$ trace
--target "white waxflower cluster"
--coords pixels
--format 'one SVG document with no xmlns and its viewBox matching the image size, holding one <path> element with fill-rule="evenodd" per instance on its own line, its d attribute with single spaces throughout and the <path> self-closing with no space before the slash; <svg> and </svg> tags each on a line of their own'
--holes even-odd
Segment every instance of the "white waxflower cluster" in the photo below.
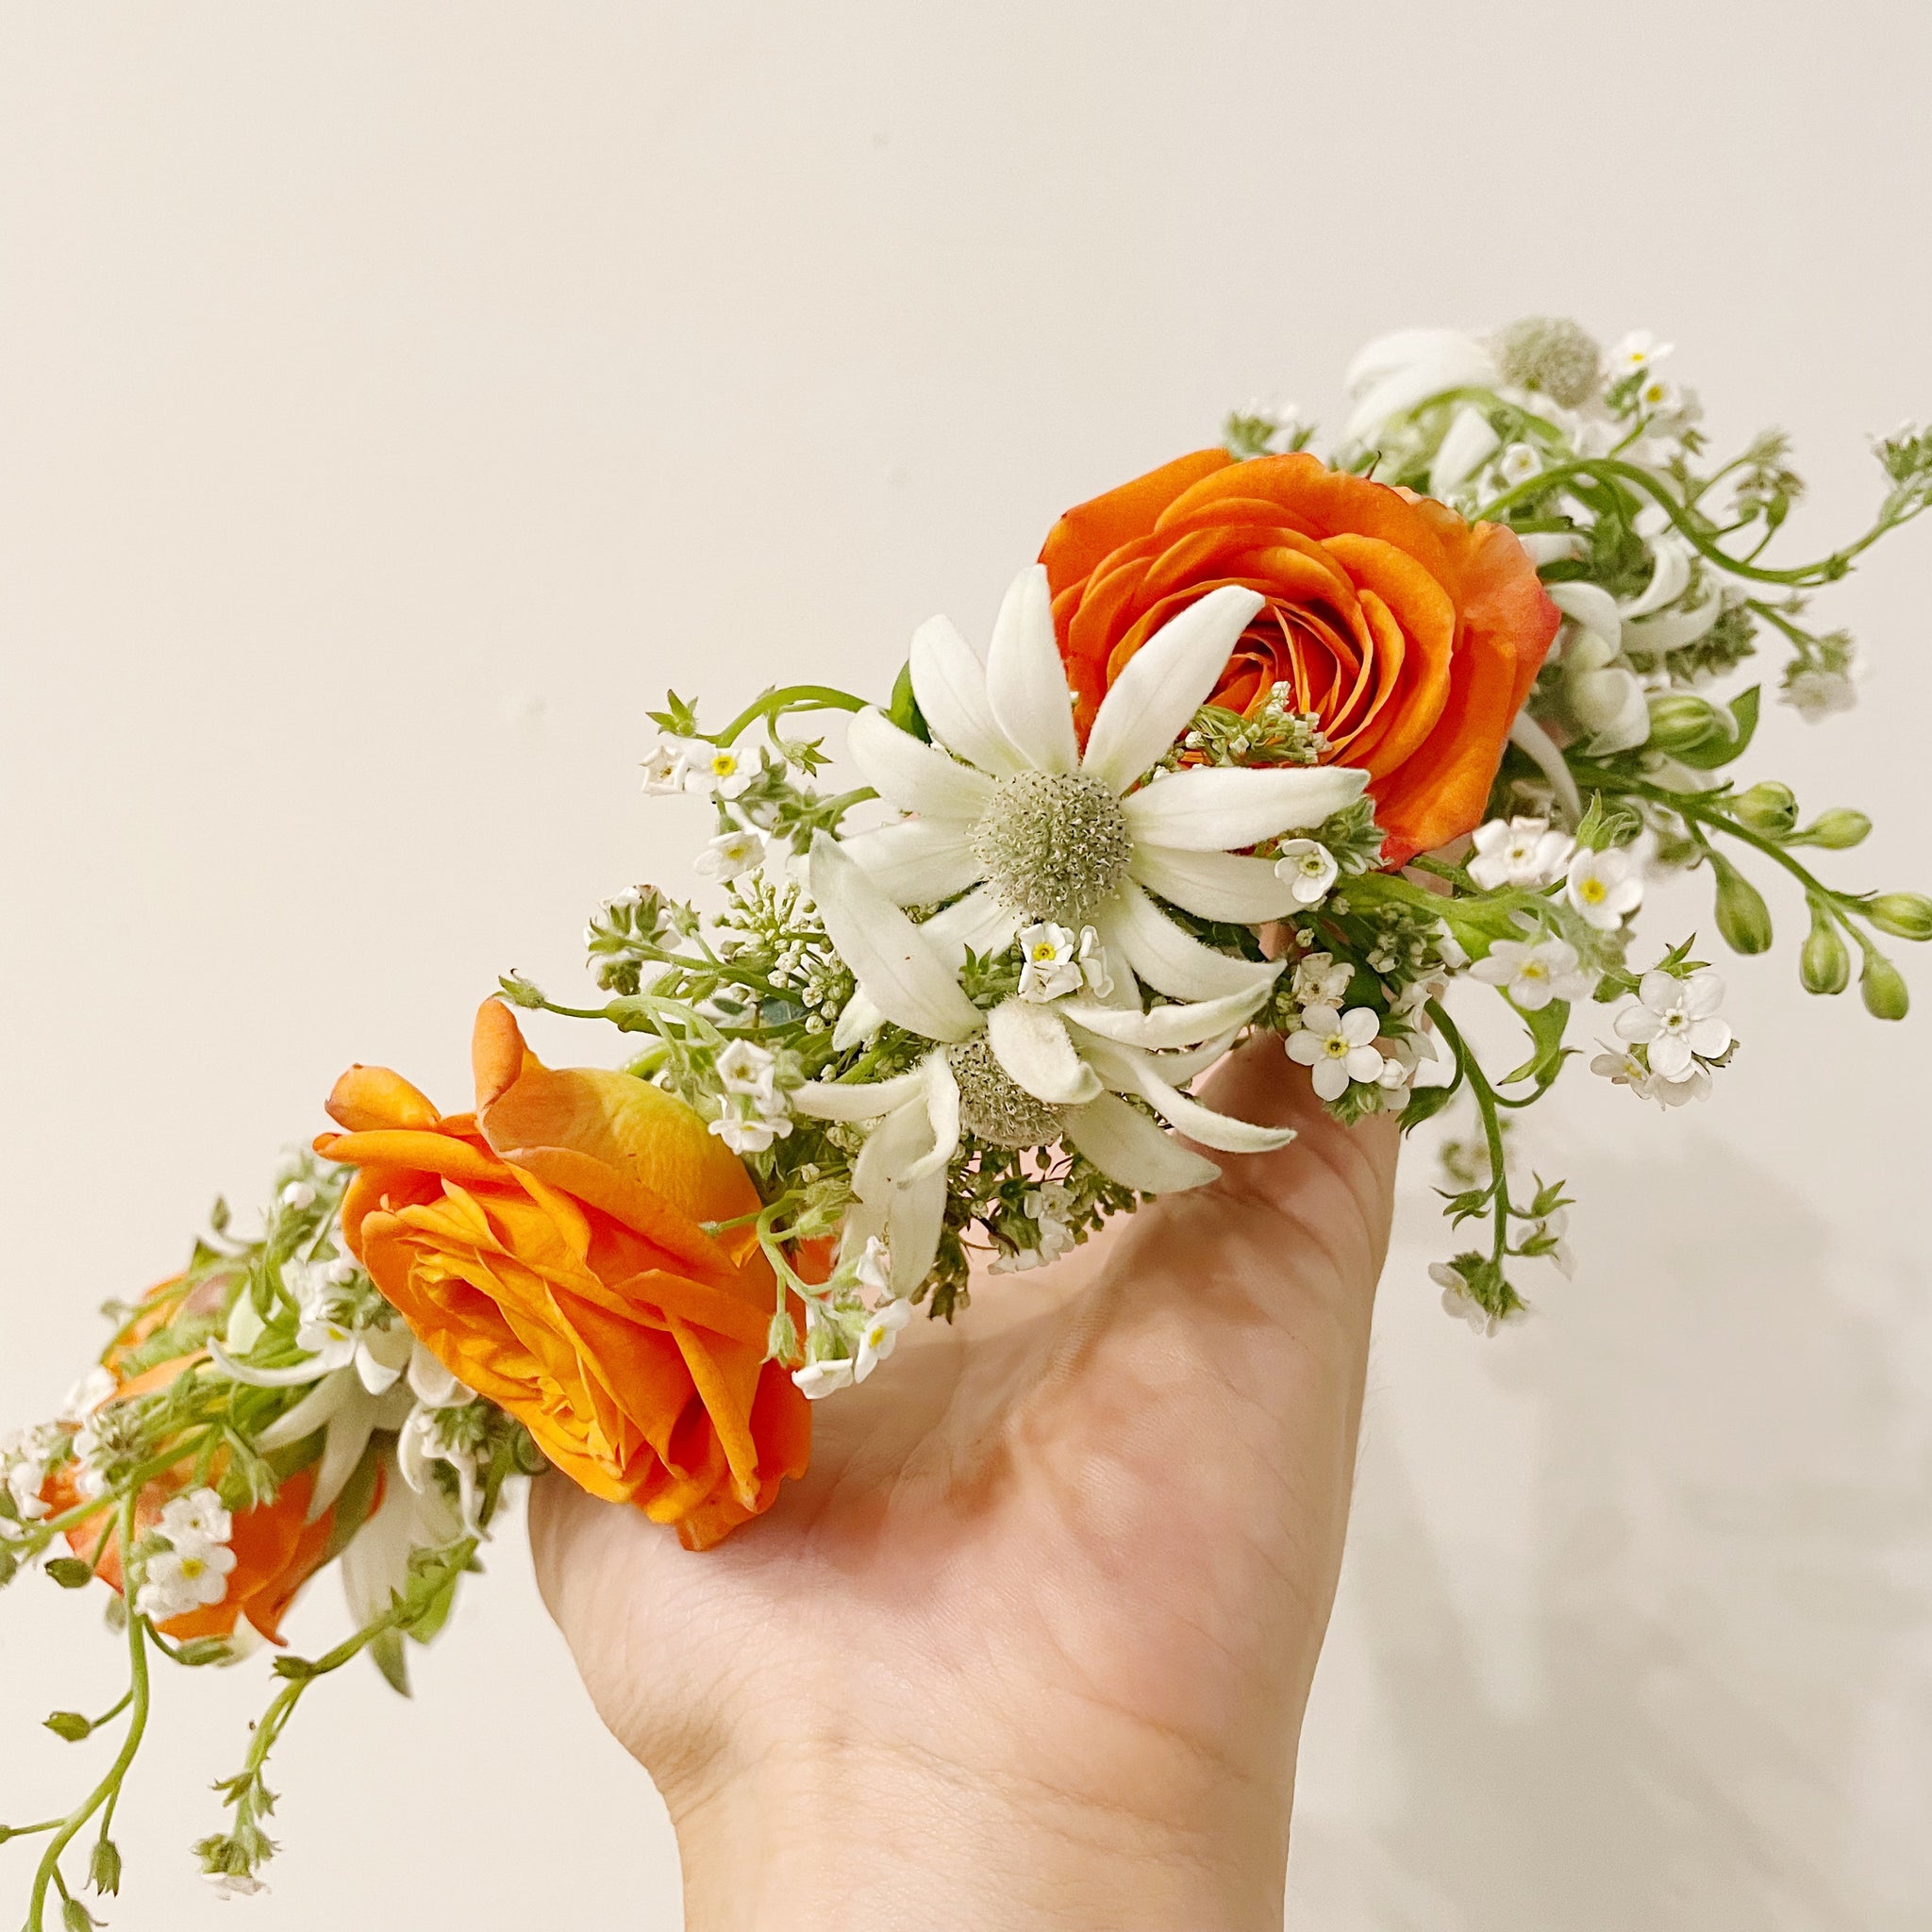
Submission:
<svg viewBox="0 0 1932 1932">
<path fill-rule="evenodd" d="M 1023 1211 L 1038 1231 L 1035 1241 L 1004 1251 L 991 1265 L 990 1272 L 997 1274 L 1024 1272 L 1049 1264 L 1074 1245 L 1074 1237 L 1065 1218 L 1074 1206 L 1074 1196 L 1063 1185 L 1048 1182 L 1027 1191 L 1023 1198 Z"/>
<path fill-rule="evenodd" d="M 238 1560 L 229 1546 L 233 1521 L 216 1491 L 202 1486 L 168 1500 L 141 1562 L 140 1582 L 133 1601 L 136 1613 L 158 1624 L 222 1601 L 226 1594 L 227 1578 Z"/>
</svg>

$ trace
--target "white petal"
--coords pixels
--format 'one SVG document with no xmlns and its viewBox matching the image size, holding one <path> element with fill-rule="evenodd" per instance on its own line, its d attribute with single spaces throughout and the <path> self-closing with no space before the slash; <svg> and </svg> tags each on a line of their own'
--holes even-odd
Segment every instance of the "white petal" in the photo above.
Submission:
<svg viewBox="0 0 1932 1932">
<path fill-rule="evenodd" d="M 859 1199 L 873 1206 L 888 1203 L 906 1174 L 933 1149 L 933 1128 L 922 1096 L 883 1118 L 867 1137 L 853 1168 L 853 1187 Z"/>
<path fill-rule="evenodd" d="M 1130 659 L 1105 696 L 1090 735 L 1081 769 L 1119 794 L 1145 774 L 1174 742 L 1220 682 L 1235 642 L 1265 600 L 1256 591 L 1226 584 L 1189 606 L 1154 634 Z"/>
<path fill-rule="evenodd" d="M 1217 1165 L 1172 1139 L 1138 1109 L 1108 1093 L 1089 1104 L 1068 1109 L 1062 1119 L 1066 1139 L 1097 1168 L 1123 1185 L 1151 1195 L 1186 1191 L 1220 1178 Z"/>
<path fill-rule="evenodd" d="M 1615 652 L 1621 648 L 1623 614 L 1611 595 L 1598 585 L 1583 582 L 1560 582 L 1545 587 L 1551 601 L 1585 631 L 1600 638 Z"/>
<path fill-rule="evenodd" d="M 1341 766 L 1268 769 L 1217 767 L 1182 770 L 1126 797 L 1122 808 L 1131 836 L 1139 842 L 1189 851 L 1224 852 L 1251 845 L 1288 830 L 1314 827 L 1361 796 L 1368 780 L 1367 771 Z"/>
<path fill-rule="evenodd" d="M 340 1372 L 322 1380 L 310 1392 L 270 1425 L 253 1435 L 254 1445 L 267 1455 L 297 1443 L 325 1425 L 339 1410 L 349 1393 L 349 1376 Z"/>
<path fill-rule="evenodd" d="M 958 1148 L 960 1130 L 960 1096 L 957 1080 L 943 1052 L 930 1055 L 920 1071 L 922 1096 L 935 1141 L 931 1151 L 906 1171 L 901 1185 L 923 1181 L 935 1172 L 942 1175 Z"/>
<path fill-rule="evenodd" d="M 1459 408 L 1441 443 L 1429 472 L 1428 491 L 1437 498 L 1445 497 L 1474 472 L 1499 445 L 1500 438 L 1484 414 L 1467 402 Z"/>
<path fill-rule="evenodd" d="M 1143 983 L 1174 997 L 1191 1000 L 1209 999 L 1272 983 L 1286 962 L 1256 962 L 1231 958 L 1196 940 L 1153 904 L 1130 879 L 1097 913 L 1102 941 L 1108 951 L 1119 955 Z"/>
<path fill-rule="evenodd" d="M 969 949 L 983 958 L 1003 953 L 1013 944 L 1019 923 L 1017 916 L 1005 908 L 990 889 L 980 888 L 947 907 L 919 926 L 920 933 L 956 972 Z"/>
<path fill-rule="evenodd" d="M 891 1079 L 878 1082 L 841 1082 L 808 1081 L 789 1094 L 795 1112 L 812 1118 L 837 1121 L 857 1122 L 879 1118 L 922 1095 L 924 1074 L 918 1069 Z"/>
<path fill-rule="evenodd" d="M 259 1389 L 305 1387 L 349 1364 L 353 1358 L 355 1343 L 348 1340 L 327 1345 L 304 1362 L 280 1369 L 257 1368 L 232 1358 L 219 1343 L 209 1342 L 208 1352 L 217 1368 L 233 1381 Z"/>
<path fill-rule="evenodd" d="M 887 1019 L 924 1037 L 942 1041 L 963 1041 L 980 1028 L 980 1015 L 965 996 L 952 972 L 907 917 L 871 881 L 829 836 L 822 832 L 814 837 L 809 862 L 810 890 L 833 943 L 860 984 Z"/>
<path fill-rule="evenodd" d="M 1654 572 L 1643 592 L 1620 608 L 1622 616 L 1629 620 L 1646 616 L 1674 602 L 1688 586 L 1691 571 L 1692 552 L 1687 541 L 1674 531 L 1653 540 Z"/>
<path fill-rule="evenodd" d="M 933 1267 L 941 1235 L 947 1193 L 947 1177 L 944 1167 L 894 1191 L 887 1216 L 891 1285 L 895 1295 L 911 1295 Z"/>
<path fill-rule="evenodd" d="M 1003 1069 L 1024 1091 L 1051 1105 L 1078 1105 L 1091 1100 L 1101 1091 L 1099 1078 L 1079 1058 L 1066 1025 L 1056 1011 L 1045 1006 L 1013 996 L 992 1009 L 987 1020 L 988 1042 Z"/>
<path fill-rule="evenodd" d="M 1126 1045 L 1155 1049 L 1191 1046 L 1239 1025 L 1255 1012 L 1269 995 L 1270 984 L 1263 981 L 1240 991 L 1211 1000 L 1159 1007 L 1144 1013 L 1075 1001 L 1063 1002 L 1059 1009 L 1069 1022 L 1103 1038 Z"/>
<path fill-rule="evenodd" d="M 1140 1091 L 1167 1121 L 1199 1143 L 1227 1152 L 1255 1153 L 1272 1151 L 1295 1139 L 1295 1129 L 1263 1126 L 1219 1113 L 1174 1088 L 1143 1056 L 1137 1058 Z"/>
<path fill-rule="evenodd" d="M 985 666 L 955 626 L 944 617 L 934 617 L 916 631 L 910 644 L 909 668 L 915 699 L 936 741 L 972 764 L 997 776 L 1012 775 L 1023 764 L 995 722 L 987 697 Z"/>
<path fill-rule="evenodd" d="M 1510 730 L 1510 741 L 1530 757 L 1550 781 L 1574 824 L 1581 822 L 1583 809 L 1577 786 L 1561 751 L 1541 724 L 1524 709 L 1519 713 Z"/>
<path fill-rule="evenodd" d="M 1297 908 L 1291 882 L 1277 878 L 1271 860 L 1222 853 L 1188 853 L 1162 847 L 1136 846 L 1130 861 L 1130 874 L 1141 886 L 1199 917 L 1225 922 L 1251 924 L 1290 916 Z"/>
<path fill-rule="evenodd" d="M 1072 715 L 1072 698 L 1056 642 L 1047 576 L 1043 566 L 1032 565 L 1019 574 L 1008 590 L 994 625 L 986 672 L 989 708 L 1002 733 L 1027 766 L 1048 773 L 1070 774 L 1078 767 L 1078 751 Z"/>
<path fill-rule="evenodd" d="M 470 1398 L 473 1393 L 419 1339 L 413 1348 L 407 1379 L 409 1391 L 423 1406 L 433 1408 L 455 1406 Z"/>
<path fill-rule="evenodd" d="M 886 896 L 901 906 L 925 904 L 950 898 L 978 881 L 984 871 L 973 851 L 966 832 L 957 822 L 939 819 L 913 819 L 849 836 L 840 843 Z"/>
<path fill-rule="evenodd" d="M 1496 388 L 1502 377 L 1493 359 L 1478 341 L 1457 330 L 1413 329 L 1396 332 L 1369 343 L 1356 358 L 1347 374 L 1348 392 L 1360 397 L 1343 432 L 1345 442 L 1359 442 L 1373 438 L 1391 417 L 1403 414 L 1432 396 L 1456 388 Z"/>
<path fill-rule="evenodd" d="M 315 1523 L 338 1499 L 355 1473 L 373 1432 L 376 1419 L 375 1400 L 353 1382 L 341 1407 L 327 1426 L 324 1453 L 313 1476 L 314 1485 L 306 1517 L 308 1523 Z"/>
<path fill-rule="evenodd" d="M 924 743 L 891 723 L 877 709 L 868 707 L 850 719 L 846 746 L 863 776 L 882 797 L 901 809 L 969 824 L 980 818 L 991 797 L 994 782 L 985 774 L 962 764 L 937 746 Z"/>
<path fill-rule="evenodd" d="M 834 1030 L 833 1042 L 835 1050 L 844 1052 L 874 1035 L 885 1023 L 885 1016 L 861 988 L 858 989 L 846 1005 Z"/>
</svg>

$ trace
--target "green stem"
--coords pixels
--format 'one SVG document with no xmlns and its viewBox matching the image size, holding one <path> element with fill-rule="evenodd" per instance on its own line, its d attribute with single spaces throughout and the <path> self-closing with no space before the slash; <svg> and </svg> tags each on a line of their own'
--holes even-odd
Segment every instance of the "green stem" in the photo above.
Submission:
<svg viewBox="0 0 1932 1932">
<path fill-rule="evenodd" d="M 730 746 L 744 731 L 763 718 L 771 718 L 794 710 L 817 710 L 833 709 L 853 712 L 865 708 L 867 701 L 835 688 L 817 685 L 797 685 L 776 689 L 764 693 L 720 732 L 705 739 L 722 748 Z"/>
<path fill-rule="evenodd" d="M 61 1855 L 96 1810 L 115 1798 L 141 1745 L 150 1709 L 150 1683 L 146 1646 L 147 1620 L 130 1607 L 127 1623 L 130 1661 L 130 1687 L 126 1702 L 132 1707 L 127 1729 L 117 1756 L 104 1776 L 86 1799 L 59 1824 L 40 1862 L 31 1896 L 25 1932 L 43 1932 L 45 1906 L 49 1886 L 58 1886 L 64 1897 L 68 1894 L 58 1869 Z M 131 1493 L 123 1501 L 123 1551 L 132 1550 L 135 1523 L 135 1495 Z M 132 1574 L 125 1577 L 125 1588 L 133 1591 Z"/>
<path fill-rule="evenodd" d="M 1492 1260 L 1500 1270 L 1507 1252 L 1507 1227 L 1511 1206 L 1508 1193 L 1497 1095 L 1467 1042 L 1438 1000 L 1429 1000 L 1427 1009 L 1454 1051 L 1462 1074 L 1468 1082 L 1481 1117 L 1491 1167 L 1491 1193 L 1494 1206 Z"/>
</svg>

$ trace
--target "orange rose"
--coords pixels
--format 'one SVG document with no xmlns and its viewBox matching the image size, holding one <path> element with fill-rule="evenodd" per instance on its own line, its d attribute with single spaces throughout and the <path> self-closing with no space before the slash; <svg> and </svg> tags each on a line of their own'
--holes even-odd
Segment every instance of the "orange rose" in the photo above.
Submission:
<svg viewBox="0 0 1932 1932">
<path fill-rule="evenodd" d="M 338 1513 L 334 1506 L 308 1521 L 313 1475 L 304 1469 L 282 1481 L 272 1503 L 233 1513 L 229 1547 L 236 1559 L 221 1601 L 163 1621 L 157 1627 L 175 1641 L 231 1636 L 243 1619 L 264 1639 L 280 1644 L 280 1622 L 302 1587 L 333 1556 Z M 186 1295 L 177 1277 L 159 1284 L 143 1298 L 143 1313 L 118 1337 L 104 1364 L 116 1374 L 118 1396 L 139 1395 L 166 1388 L 200 1355 L 183 1356 L 126 1378 L 119 1364 L 129 1349 L 180 1313 L 219 1310 L 228 1285 L 218 1277 L 206 1278 Z M 144 1487 L 136 1507 L 137 1534 L 155 1529 L 168 1498 L 192 1483 L 192 1461 Z M 52 1510 L 64 1511 L 81 1500 L 74 1486 L 75 1465 L 68 1461 L 53 1471 L 42 1495 Z M 92 1559 L 108 1518 L 95 1515 L 66 1531 L 68 1545 L 77 1557 Z M 113 1530 L 95 1573 L 119 1592 L 125 1582 L 118 1530 Z M 218 1485 L 225 1460 L 218 1456 L 209 1476 Z M 379 1479 L 371 1507 L 381 1499 Z"/>
<path fill-rule="evenodd" d="M 1055 621 L 1083 738 L 1106 691 L 1141 642 L 1189 603 L 1224 583 L 1246 586 L 1268 598 L 1236 649 L 1212 703 L 1242 712 L 1260 707 L 1277 680 L 1291 686 L 1296 709 L 1317 714 L 1333 762 L 1366 768 L 1390 865 L 1469 832 L 1480 822 L 1507 739 L 1560 620 L 1515 535 L 1497 525 L 1470 525 L 1440 503 L 1330 470 L 1307 453 L 1237 461 L 1221 450 L 1195 452 L 1067 512 L 1041 551 L 1054 596 Z"/>
<path fill-rule="evenodd" d="M 341 1213 L 346 1242 L 412 1330 L 456 1376 L 523 1422 L 550 1459 L 595 1496 L 634 1503 L 655 1520 L 675 1524 L 687 1548 L 706 1548 L 772 1505 L 782 1478 L 802 1474 L 809 1453 L 808 1406 L 782 1363 L 763 1359 L 776 1282 L 748 1226 L 713 1239 L 699 1224 L 757 1213 L 760 1199 L 744 1169 L 691 1108 L 648 1082 L 613 1071 L 547 1069 L 527 1050 L 512 1012 L 492 999 L 478 1012 L 473 1044 L 476 1112 L 445 1117 L 396 1073 L 355 1066 L 337 1083 L 327 1109 L 347 1132 L 316 1139 L 318 1154 L 358 1167 Z"/>
</svg>

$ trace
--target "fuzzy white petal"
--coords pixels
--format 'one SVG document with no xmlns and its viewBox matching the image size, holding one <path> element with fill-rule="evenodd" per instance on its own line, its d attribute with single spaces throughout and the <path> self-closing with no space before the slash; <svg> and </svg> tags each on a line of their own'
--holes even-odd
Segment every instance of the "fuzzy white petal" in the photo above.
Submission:
<svg viewBox="0 0 1932 1932">
<path fill-rule="evenodd" d="M 980 817 L 992 797 L 993 782 L 987 774 L 959 762 L 935 745 L 927 744 L 896 726 L 875 708 L 868 708 L 854 715 L 848 728 L 847 748 L 864 778 L 881 796 L 900 809 L 970 824 Z"/>
<path fill-rule="evenodd" d="M 1096 915 L 1103 943 L 1110 953 L 1118 954 L 1143 983 L 1173 997 L 1191 1000 L 1209 999 L 1273 983 L 1286 962 L 1254 962 L 1232 958 L 1202 943 L 1158 908 L 1138 886 L 1128 879 Z"/>
<path fill-rule="evenodd" d="M 1599 586 L 1584 582 L 1562 582 L 1546 586 L 1547 593 L 1553 603 L 1586 632 L 1601 639 L 1614 654 L 1621 647 L 1623 616 L 1613 597 Z"/>
<path fill-rule="evenodd" d="M 1091 1033 L 1124 1045 L 1152 1049 L 1189 1047 L 1239 1025 L 1256 1011 L 1268 996 L 1270 983 L 1265 981 L 1217 999 L 1159 1007 L 1144 1013 L 1077 1001 L 1065 1001 L 1059 1008 L 1067 1020 Z"/>
<path fill-rule="evenodd" d="M 960 1132 L 960 1096 L 957 1080 L 943 1052 L 928 1056 L 919 1074 L 922 1085 L 921 1099 L 925 1108 L 934 1141 L 932 1149 L 905 1172 L 901 1185 L 923 1181 L 936 1172 L 942 1176 L 958 1147 Z"/>
<path fill-rule="evenodd" d="M 1500 438 L 1482 411 L 1467 402 L 1459 408 L 1441 443 L 1429 472 L 1428 492 L 1442 499 L 1463 482 L 1499 447 Z"/>
<path fill-rule="evenodd" d="M 1109 1093 L 1088 1104 L 1068 1109 L 1062 1118 L 1066 1139 L 1108 1176 L 1139 1191 L 1156 1194 L 1187 1191 L 1219 1178 L 1219 1167 L 1169 1136 L 1139 1110 Z"/>
<path fill-rule="evenodd" d="M 1296 1139 L 1295 1129 L 1266 1126 L 1222 1114 L 1176 1090 L 1144 1057 L 1138 1060 L 1140 1091 L 1169 1123 L 1199 1143 L 1225 1152 L 1254 1153 L 1273 1151 Z"/>
<path fill-rule="evenodd" d="M 942 1167 L 894 1191 L 888 1212 L 887 1223 L 891 1287 L 896 1295 L 913 1294 L 934 1265 L 941 1234 L 947 1193 L 947 1174 Z"/>
<path fill-rule="evenodd" d="M 809 862 L 810 890 L 833 943 L 859 983 L 886 1018 L 924 1037 L 941 1041 L 960 1041 L 978 1030 L 981 1017 L 959 987 L 952 972 L 905 914 L 885 896 L 829 836 L 822 832 L 814 837 Z"/>
<path fill-rule="evenodd" d="M 889 1203 L 904 1175 L 932 1149 L 934 1130 L 922 1097 L 885 1116 L 869 1133 L 853 1166 L 853 1189 L 860 1200 L 874 1207 Z"/>
<path fill-rule="evenodd" d="M 987 695 L 985 666 L 957 628 L 944 617 L 934 617 L 915 631 L 908 653 L 913 692 L 933 737 L 957 755 L 995 776 L 1012 775 L 1023 763 L 994 720 Z"/>
<path fill-rule="evenodd" d="M 1122 808 L 1130 833 L 1138 842 L 1192 852 L 1221 852 L 1249 846 L 1286 831 L 1316 826 L 1360 797 L 1369 778 L 1366 770 L 1330 766 L 1268 769 L 1208 767 L 1180 771 L 1126 797 Z"/>
<path fill-rule="evenodd" d="M 253 1436 L 254 1445 L 267 1455 L 295 1444 L 327 1424 L 341 1407 L 349 1393 L 350 1376 L 339 1371 L 318 1383 L 315 1389 L 275 1421 Z"/>
<path fill-rule="evenodd" d="M 966 831 L 956 822 L 941 819 L 913 819 L 852 835 L 840 843 L 886 896 L 902 906 L 934 903 L 964 891 L 982 877 L 982 866 L 973 851 Z"/>
<path fill-rule="evenodd" d="M 1108 691 L 1090 734 L 1081 770 L 1119 794 L 1145 774 L 1174 742 L 1218 684 L 1237 640 L 1265 600 L 1257 592 L 1228 584 L 1197 600 L 1170 620 L 1134 654 Z"/>
<path fill-rule="evenodd" d="M 837 1051 L 844 1052 L 874 1035 L 885 1023 L 885 1016 L 862 989 L 856 990 L 841 1015 L 833 1033 L 833 1045 Z"/>
<path fill-rule="evenodd" d="M 991 1010 L 987 1019 L 988 1042 L 1003 1069 L 1024 1091 L 1051 1105 L 1078 1105 L 1091 1100 L 1101 1091 L 1099 1077 L 1080 1059 L 1065 1023 L 1051 1008 L 1013 996 Z"/>
<path fill-rule="evenodd" d="M 1270 860 L 1224 853 L 1192 853 L 1148 845 L 1136 845 L 1128 869 L 1136 881 L 1158 895 L 1201 917 L 1246 925 L 1291 916 L 1297 908 L 1292 882 L 1279 879 Z"/>
<path fill-rule="evenodd" d="M 1019 574 L 1008 590 L 994 625 L 986 672 L 988 704 L 998 727 L 1027 766 L 1051 774 L 1070 774 L 1078 767 L 1079 758 L 1072 713 L 1072 700 L 1056 641 L 1047 576 L 1043 566 L 1032 565 Z"/>
<path fill-rule="evenodd" d="M 816 1119 L 851 1122 L 877 1119 L 922 1095 L 924 1074 L 917 1070 L 886 1081 L 847 1083 L 808 1081 L 789 1093 L 795 1112 Z"/>
<path fill-rule="evenodd" d="M 350 1379 L 346 1396 L 327 1428 L 323 1457 L 316 1470 L 306 1520 L 313 1524 L 339 1499 L 360 1461 L 377 1421 L 377 1403 L 358 1384 Z"/>
<path fill-rule="evenodd" d="M 921 924 L 918 930 L 950 968 L 958 969 L 967 949 L 983 958 L 1001 954 L 1012 945 L 1019 927 L 1019 917 L 1004 907 L 991 890 L 983 887 L 968 893 Z"/>
<path fill-rule="evenodd" d="M 1510 741 L 1530 757 L 1549 780 L 1574 824 L 1579 823 L 1583 815 L 1583 808 L 1577 786 L 1562 753 L 1543 726 L 1524 709 L 1517 715 L 1510 731 Z"/>
<path fill-rule="evenodd" d="M 1674 531 L 1653 540 L 1654 573 L 1641 595 L 1622 606 L 1622 617 L 1634 620 L 1649 615 L 1674 602 L 1689 585 L 1692 565 L 1692 552 L 1688 541 Z"/>
</svg>

